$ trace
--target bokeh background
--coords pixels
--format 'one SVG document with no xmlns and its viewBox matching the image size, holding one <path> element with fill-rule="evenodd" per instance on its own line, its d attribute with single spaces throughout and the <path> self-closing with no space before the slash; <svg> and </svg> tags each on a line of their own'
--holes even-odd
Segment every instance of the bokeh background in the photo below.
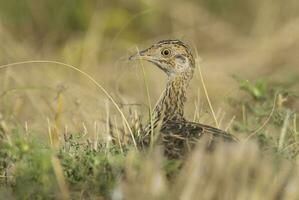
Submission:
<svg viewBox="0 0 299 200">
<path fill-rule="evenodd" d="M 165 82 L 165 75 L 151 64 L 144 63 L 145 77 L 140 63 L 127 61 L 129 55 L 162 39 L 180 39 L 190 45 L 194 51 L 198 51 L 205 82 L 216 114 L 223 122 L 222 129 L 235 116 L 239 117 L 240 111 L 229 103 L 230 99 L 245 98 L 239 87 L 239 79 L 255 82 L 265 82 L 270 88 L 274 85 L 281 85 L 298 94 L 299 66 L 299 2 L 295 0 L 282 1 L 276 0 L 197 0 L 180 1 L 176 0 L 143 0 L 137 1 L 115 0 L 95 0 L 91 1 L 81 0 L 47 0 L 43 1 L 33 0 L 0 0 L 0 63 L 5 64 L 33 60 L 53 60 L 70 64 L 90 74 L 111 94 L 127 115 L 141 115 L 146 121 L 149 107 L 145 81 L 148 85 L 152 104 L 153 106 L 163 90 Z M 103 93 L 81 74 L 58 65 L 36 63 L 32 64 L 24 64 L 0 70 L 0 113 L 7 123 L 13 125 L 24 125 L 31 130 L 47 130 L 50 122 L 60 120 L 62 130 L 66 126 L 71 130 L 79 131 L 83 129 L 92 130 L 95 122 L 103 123 L 103 129 L 108 115 L 119 119 L 119 115 Z M 204 95 L 199 77 L 197 72 L 191 85 L 186 113 L 187 117 L 193 119 L 197 112 L 203 122 L 214 124 Z M 292 108 L 299 110 L 298 101 L 292 101 Z"/>
<path fill-rule="evenodd" d="M 187 200 L 192 199 L 209 200 L 256 199 L 297 200 L 299 195 L 299 145 L 298 121 L 299 101 L 299 0 L 116 0 L 0 0 L 0 199 L 178 199 Z M 55 61 L 71 65 L 89 74 L 111 95 L 124 114 L 134 134 L 138 136 L 137 128 L 148 122 L 150 107 L 154 106 L 165 86 L 166 75 L 150 63 L 128 61 L 130 55 L 162 39 L 181 39 L 199 54 L 197 58 L 210 99 L 211 104 L 215 112 L 215 120 L 204 92 L 199 70 L 195 70 L 195 74 L 190 86 L 185 115 L 190 120 L 216 126 L 216 119 L 220 128 L 229 132 L 239 138 L 240 142 L 225 144 L 219 143 L 213 152 L 208 153 L 199 145 L 182 160 L 170 160 L 163 157 L 159 147 L 154 146 L 153 151 L 136 150 L 124 120 L 113 104 L 99 88 L 82 73 L 57 63 L 50 63 L 45 61 Z"/>
</svg>

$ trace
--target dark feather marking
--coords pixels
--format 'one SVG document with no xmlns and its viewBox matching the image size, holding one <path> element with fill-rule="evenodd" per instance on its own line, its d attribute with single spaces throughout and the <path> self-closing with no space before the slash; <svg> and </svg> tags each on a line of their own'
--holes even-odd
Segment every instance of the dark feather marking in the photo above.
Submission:
<svg viewBox="0 0 299 200">
<path fill-rule="evenodd" d="M 153 130 L 158 131 L 155 129 L 160 128 L 159 141 L 163 143 L 165 155 L 170 158 L 179 158 L 181 157 L 192 148 L 203 135 L 209 136 L 214 142 L 214 138 L 220 138 L 226 141 L 238 141 L 234 136 L 216 128 L 206 125 L 185 120 L 183 115 L 184 113 L 184 104 L 186 100 L 186 90 L 188 87 L 189 82 L 192 78 L 195 66 L 195 62 L 192 54 L 188 46 L 179 40 L 163 40 L 149 48 L 157 48 L 158 50 L 165 45 L 172 45 L 171 48 L 178 52 L 175 57 L 169 57 L 168 60 L 155 58 L 155 62 L 150 61 L 157 65 L 169 76 L 168 70 L 173 70 L 177 63 L 181 61 L 180 65 L 186 63 L 186 59 L 188 59 L 189 66 L 184 68 L 188 69 L 186 73 L 177 74 L 169 78 L 164 95 L 154 110 L 152 122 L 150 122 L 143 131 L 143 138 L 140 143 L 141 143 L 142 147 L 149 146 L 151 139 L 152 124 L 153 122 Z M 162 68 L 162 63 L 165 66 Z"/>
</svg>

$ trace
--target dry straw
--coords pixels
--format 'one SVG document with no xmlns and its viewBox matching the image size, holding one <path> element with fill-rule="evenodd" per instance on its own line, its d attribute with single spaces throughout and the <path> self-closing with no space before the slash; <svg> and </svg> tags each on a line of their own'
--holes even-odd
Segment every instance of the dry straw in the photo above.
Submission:
<svg viewBox="0 0 299 200">
<path fill-rule="evenodd" d="M 206 86 L 204 80 L 203 75 L 201 69 L 201 67 L 199 63 L 199 58 L 201 57 L 199 57 L 197 49 L 195 49 L 196 57 L 196 63 L 198 67 L 197 67 L 202 85 L 207 101 L 213 117 L 217 128 L 219 128 L 219 124 L 213 108 L 212 104 L 210 100 Z"/>
<path fill-rule="evenodd" d="M 42 60 L 30 60 L 32 61 L 27 61 L 11 63 L 10 64 L 0 65 L 0 70 L 3 69 L 11 67 L 24 65 L 27 64 L 34 64 L 38 63 L 43 64 L 55 64 L 61 66 L 66 67 L 70 69 L 74 70 L 78 72 L 87 78 L 93 83 L 97 86 L 97 88 L 101 90 L 113 104 L 120 114 L 129 131 L 132 138 L 132 140 L 136 149 L 137 149 L 137 145 L 131 128 L 124 114 L 116 102 L 113 98 L 104 87 L 95 80 L 92 76 L 85 72 L 72 65 L 56 61 Z"/>
</svg>

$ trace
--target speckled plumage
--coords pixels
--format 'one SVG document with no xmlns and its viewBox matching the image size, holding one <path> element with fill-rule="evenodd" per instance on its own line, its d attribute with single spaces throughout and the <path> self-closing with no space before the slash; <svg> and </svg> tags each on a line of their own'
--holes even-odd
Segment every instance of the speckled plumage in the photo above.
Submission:
<svg viewBox="0 0 299 200">
<path fill-rule="evenodd" d="M 131 60 L 142 59 L 153 63 L 166 73 L 168 78 L 166 88 L 162 97 L 154 109 L 151 121 L 142 132 L 141 146 L 148 146 L 153 138 L 162 143 L 164 147 L 165 155 L 170 158 L 181 158 L 190 149 L 194 146 L 198 139 L 205 135 L 209 135 L 211 139 L 216 138 L 221 138 L 225 140 L 232 141 L 236 140 L 234 136 L 216 128 L 202 124 L 188 121 L 184 118 L 184 105 L 187 99 L 186 96 L 186 91 L 193 76 L 195 65 L 195 61 L 189 46 L 178 40 L 163 40 L 142 51 L 130 57 Z M 160 134 L 152 136 L 151 134 L 153 130 L 155 134 L 158 128 Z"/>
</svg>

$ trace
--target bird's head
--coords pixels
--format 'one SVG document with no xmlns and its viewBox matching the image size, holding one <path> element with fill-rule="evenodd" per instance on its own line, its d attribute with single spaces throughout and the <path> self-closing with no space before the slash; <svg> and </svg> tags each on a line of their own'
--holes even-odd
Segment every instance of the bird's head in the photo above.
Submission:
<svg viewBox="0 0 299 200">
<path fill-rule="evenodd" d="M 144 50 L 140 51 L 134 55 L 130 56 L 129 60 L 145 60 L 153 63 L 161 69 L 169 76 L 184 74 L 192 74 L 195 65 L 194 58 L 190 50 L 187 45 L 182 42 L 178 40 L 164 40 L 159 42 Z"/>
</svg>

